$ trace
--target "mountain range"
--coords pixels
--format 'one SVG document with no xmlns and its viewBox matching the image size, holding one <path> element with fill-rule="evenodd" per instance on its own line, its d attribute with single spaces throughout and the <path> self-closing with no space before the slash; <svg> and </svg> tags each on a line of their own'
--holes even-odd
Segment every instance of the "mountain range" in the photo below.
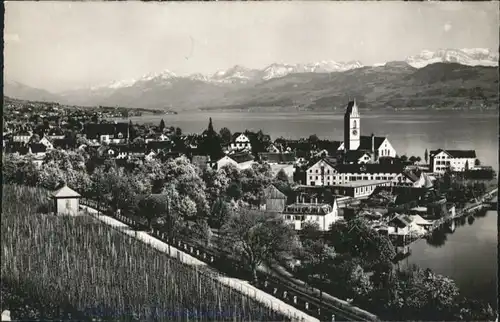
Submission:
<svg viewBox="0 0 500 322">
<path fill-rule="evenodd" d="M 212 75 L 195 74 L 187 76 L 179 76 L 167 70 L 142 76 L 136 79 L 122 80 L 103 85 L 54 93 L 13 82 L 5 82 L 4 95 L 22 99 L 44 101 L 55 101 L 66 104 L 89 106 L 101 105 L 146 108 L 162 108 L 170 110 L 221 109 L 274 109 L 278 108 L 311 110 L 332 109 L 343 106 L 350 97 L 356 97 L 362 108 L 399 107 L 432 107 L 443 108 L 473 106 L 498 106 L 498 74 L 497 70 L 499 55 L 490 49 L 472 49 L 425 51 L 401 61 L 384 63 L 367 66 L 358 61 L 343 62 L 325 61 L 303 64 L 274 63 L 262 69 L 252 69 L 237 65 L 229 69 L 217 72 Z"/>
</svg>

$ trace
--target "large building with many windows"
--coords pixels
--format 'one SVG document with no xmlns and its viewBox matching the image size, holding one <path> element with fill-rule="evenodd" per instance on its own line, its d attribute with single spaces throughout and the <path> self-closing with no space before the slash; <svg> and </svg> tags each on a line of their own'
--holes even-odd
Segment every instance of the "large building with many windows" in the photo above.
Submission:
<svg viewBox="0 0 500 322">
<path fill-rule="evenodd" d="M 476 154 L 474 150 L 447 150 L 437 149 L 439 150 L 430 151 L 430 164 L 432 172 L 438 174 L 444 174 L 447 169 L 457 172 L 462 172 L 466 170 L 474 168 L 476 161 Z"/>
</svg>

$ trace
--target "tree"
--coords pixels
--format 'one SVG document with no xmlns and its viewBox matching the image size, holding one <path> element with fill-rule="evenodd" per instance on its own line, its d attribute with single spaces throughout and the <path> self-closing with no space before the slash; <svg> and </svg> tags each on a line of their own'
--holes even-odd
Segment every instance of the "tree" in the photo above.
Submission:
<svg viewBox="0 0 500 322">
<path fill-rule="evenodd" d="M 415 163 L 416 161 L 416 157 L 415 156 L 411 156 L 409 159 L 410 162 Z"/>
<path fill-rule="evenodd" d="M 182 129 L 178 127 L 176 127 L 175 131 L 175 135 L 178 137 L 182 136 Z"/>
<path fill-rule="evenodd" d="M 482 164 L 481 163 L 479 159 L 475 159 L 474 165 L 477 167 L 478 167 Z"/>
<path fill-rule="evenodd" d="M 428 154 L 428 150 L 426 148 L 424 155 L 424 159 L 426 164 L 428 164 L 428 160 L 429 156 Z"/>
<path fill-rule="evenodd" d="M 402 155 L 400 158 L 400 160 L 404 162 L 408 161 L 408 157 L 406 155 Z"/>
<path fill-rule="evenodd" d="M 229 144 L 231 140 L 232 136 L 231 135 L 231 131 L 226 127 L 224 127 L 220 129 L 219 134 L 223 143 L 225 144 Z"/>
<path fill-rule="evenodd" d="M 309 136 L 308 141 L 311 143 L 317 143 L 319 140 L 318 136 L 315 134 L 313 134 Z"/>
<path fill-rule="evenodd" d="M 161 119 L 159 126 L 160 131 L 163 132 L 165 128 L 165 123 L 163 119 Z"/>
<path fill-rule="evenodd" d="M 209 120 L 209 124 L 207 130 L 207 135 L 210 136 L 215 136 L 217 135 L 213 127 L 212 119 L 210 116 Z"/>
<path fill-rule="evenodd" d="M 139 202 L 139 211 L 140 215 L 148 221 L 148 227 L 150 231 L 152 228 L 153 221 L 158 218 L 166 216 L 168 212 L 169 202 L 168 195 L 164 194 L 151 194 L 153 195 L 148 195 L 141 198 Z"/>
<path fill-rule="evenodd" d="M 285 171 L 282 169 L 277 173 L 276 177 L 276 181 L 279 181 L 283 183 L 289 183 L 289 178 Z"/>
<path fill-rule="evenodd" d="M 264 262 L 284 258 L 289 255 L 297 245 L 296 236 L 294 230 L 279 216 L 258 211 L 254 211 L 246 209 L 241 209 L 237 213 L 233 215 L 220 231 L 220 244 L 221 248 L 230 250 L 232 254 L 245 263 L 251 270 L 254 281 L 257 281 L 257 267 Z"/>
<path fill-rule="evenodd" d="M 208 246 L 210 243 L 212 235 L 212 232 L 206 220 L 202 219 L 195 222 L 195 224 L 191 227 L 190 231 L 192 236 L 193 237 L 198 241 L 202 243 L 204 246 Z"/>
<path fill-rule="evenodd" d="M 382 263 L 387 263 L 392 261 L 396 254 L 394 247 L 388 238 L 379 234 L 378 232 L 372 229 L 366 220 L 358 217 L 346 222 L 338 222 L 333 225 L 327 235 L 328 239 L 339 253 L 348 254 L 353 257 L 361 259 L 364 268 L 372 269 Z"/>
<path fill-rule="evenodd" d="M 189 218 L 193 215 L 197 215 L 201 217 L 206 217 L 209 209 L 205 193 L 206 188 L 205 184 L 198 174 L 196 168 L 184 157 L 180 157 L 165 163 L 163 167 L 163 172 L 165 175 L 164 182 L 175 187 L 180 197 L 178 204 L 184 206 L 178 211 L 182 210 L 182 214 L 188 216 L 183 218 L 187 220 L 195 218 Z M 194 203 L 196 212 L 192 212 Z"/>
<path fill-rule="evenodd" d="M 232 211 L 228 203 L 221 197 L 216 200 L 213 204 L 211 208 L 209 220 L 210 220 L 210 224 L 214 226 L 215 228 L 219 228 L 223 226 L 225 224 L 232 214 Z"/>
</svg>

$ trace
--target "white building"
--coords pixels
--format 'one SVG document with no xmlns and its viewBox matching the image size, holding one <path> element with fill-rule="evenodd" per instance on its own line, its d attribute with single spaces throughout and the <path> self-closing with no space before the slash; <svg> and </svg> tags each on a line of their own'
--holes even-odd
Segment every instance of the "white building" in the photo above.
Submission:
<svg viewBox="0 0 500 322">
<path fill-rule="evenodd" d="M 65 185 L 58 190 L 52 193 L 52 197 L 54 201 L 55 209 L 55 214 L 68 215 L 74 215 L 72 216 L 78 215 L 79 209 L 79 200 L 82 196 L 76 192 Z"/>
<path fill-rule="evenodd" d="M 52 150 L 54 148 L 52 143 L 46 138 L 48 137 L 43 137 L 39 142 L 39 143 L 44 145 L 45 146 L 47 150 Z"/>
<path fill-rule="evenodd" d="M 350 197 L 355 198 L 364 198 L 368 197 L 380 186 L 391 186 L 392 182 L 390 181 L 376 180 L 370 181 L 372 180 L 362 180 L 360 181 L 354 181 L 349 183 L 337 185 L 333 186 L 333 193 L 337 195 L 341 195 Z"/>
<path fill-rule="evenodd" d="M 335 165 L 327 159 L 322 159 L 307 169 L 306 176 L 306 185 L 311 186 L 331 186 L 349 183 L 354 181 L 367 180 L 376 180 L 391 181 L 394 185 L 406 181 L 407 177 L 403 175 L 404 166 L 397 164 L 341 164 Z"/>
<path fill-rule="evenodd" d="M 436 174 L 444 174 L 448 168 L 452 171 L 458 172 L 462 172 L 468 169 L 471 169 L 475 167 L 476 158 L 476 154 L 474 150 L 446 150 L 438 149 L 440 150 L 430 151 L 430 161 L 431 171 Z"/>
<path fill-rule="evenodd" d="M 248 136 L 242 133 L 236 133 L 233 135 L 233 139 L 230 145 L 230 150 L 235 151 L 239 151 L 246 150 L 251 151 L 251 145 L 250 140 Z"/>
<path fill-rule="evenodd" d="M 335 199 L 332 205 L 323 203 L 309 203 L 299 202 L 286 206 L 283 212 L 283 217 L 286 222 L 292 224 L 295 230 L 301 230 L 306 222 L 315 222 L 318 224 L 321 231 L 325 231 L 329 230 L 330 226 L 339 219 L 337 202 Z"/>
<path fill-rule="evenodd" d="M 348 103 L 344 117 L 344 140 L 339 147 L 338 150 L 345 151 L 361 151 L 370 153 L 373 162 L 377 161 L 379 157 L 387 157 L 396 158 L 396 151 L 392 145 L 386 137 L 377 137 L 372 134 L 371 136 L 361 136 L 361 131 L 360 116 L 357 105 L 355 100 Z"/>
<path fill-rule="evenodd" d="M 251 168 L 254 163 L 254 159 L 252 155 L 248 153 L 236 153 L 231 155 L 227 155 L 223 157 L 217 161 L 217 169 L 219 169 L 224 166 L 228 164 L 232 164 L 234 165 L 240 170 Z"/>
</svg>

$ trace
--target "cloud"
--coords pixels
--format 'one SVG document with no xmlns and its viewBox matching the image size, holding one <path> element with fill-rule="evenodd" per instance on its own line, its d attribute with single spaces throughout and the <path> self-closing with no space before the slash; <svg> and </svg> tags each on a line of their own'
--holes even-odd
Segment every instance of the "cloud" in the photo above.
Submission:
<svg viewBox="0 0 500 322">
<path fill-rule="evenodd" d="M 4 40 L 7 42 L 20 42 L 20 38 L 18 34 L 12 34 L 6 33 L 4 36 Z"/>
<path fill-rule="evenodd" d="M 443 28 L 444 28 L 444 31 L 447 32 L 451 30 L 452 29 L 452 25 L 450 23 L 446 23 Z"/>
</svg>

